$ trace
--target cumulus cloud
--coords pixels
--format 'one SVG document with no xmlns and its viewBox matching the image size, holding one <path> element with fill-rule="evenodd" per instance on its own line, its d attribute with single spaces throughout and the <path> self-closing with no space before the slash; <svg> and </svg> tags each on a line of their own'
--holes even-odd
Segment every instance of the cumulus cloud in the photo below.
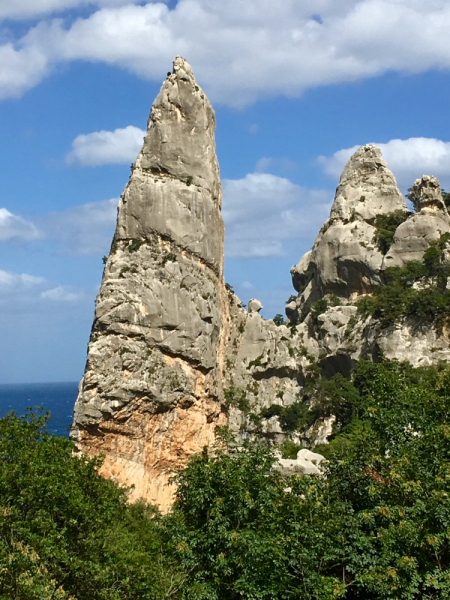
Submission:
<svg viewBox="0 0 450 600">
<path fill-rule="evenodd" d="M 0 269 L 0 294 L 4 294 L 16 291 L 20 291 L 29 290 L 43 284 L 46 282 L 45 278 L 29 275 L 24 273 L 20 274 L 11 273 Z"/>
<path fill-rule="evenodd" d="M 290 239 L 304 239 L 311 245 L 322 223 L 328 215 L 330 204 L 329 194 L 323 191 L 305 189 L 284 178 L 269 174 L 253 173 L 240 180 L 224 180 L 223 185 L 224 199 L 222 212 L 225 223 L 225 254 L 230 257 L 255 257 L 280 256 L 285 253 L 283 242 Z"/>
<path fill-rule="evenodd" d="M 41 238 L 42 234 L 33 223 L 11 213 L 5 208 L 0 208 L 0 242 L 11 241 L 26 242 Z"/>
<path fill-rule="evenodd" d="M 146 132 L 134 126 L 127 126 L 126 128 L 113 131 L 103 131 L 77 136 L 72 143 L 72 151 L 66 156 L 66 163 L 71 166 L 77 165 L 82 166 L 98 166 L 108 164 L 126 164 L 134 161 L 142 147 L 144 137 Z"/>
<path fill-rule="evenodd" d="M 13 0 L 0 0 L 0 19 L 16 19 L 31 18 L 40 15 L 64 11 L 67 9 L 90 4 L 100 6 L 116 6 L 126 4 L 130 4 L 130 0 Z"/>
<path fill-rule="evenodd" d="M 72 255 L 97 255 L 108 254 L 116 220 L 118 198 L 85 204 L 69 208 L 64 211 L 50 213 L 40 220 L 39 224 L 46 237 L 56 241 L 62 248 L 63 252 Z"/>
<path fill-rule="evenodd" d="M 0 305 L 3 310 L 8 309 L 19 310 L 24 306 L 32 306 L 44 308 L 49 302 L 54 303 L 58 303 L 77 302 L 87 297 L 86 291 L 67 286 L 57 285 L 43 277 L 31 275 L 24 273 L 16 273 L 0 270 Z"/>
<path fill-rule="evenodd" d="M 57 302 L 73 302 L 78 300 L 82 295 L 82 294 L 70 291 L 65 287 L 61 285 L 56 286 L 40 293 L 42 298 Z"/>
<path fill-rule="evenodd" d="M 282 94 L 294 98 L 308 88 L 377 76 L 389 70 L 411 73 L 450 68 L 450 4 L 445 0 L 432 0 L 426 3 L 418 0 L 307 0 L 300 2 L 293 0 L 258 0 L 217 2 L 212 0 L 179 0 L 173 9 L 161 2 L 129 3 L 123 6 L 106 6 L 68 26 L 61 20 L 41 22 L 13 44 L 0 46 L 0 94 L 4 97 L 22 93 L 37 83 L 59 62 L 74 60 L 99 61 L 130 70 L 143 78 L 161 80 L 174 56 L 180 53 L 191 62 L 200 81 L 212 99 L 234 106 L 244 106 L 260 98 Z M 43 2 L 64 4 L 66 0 L 38 0 L 38 4 Z M 29 4 L 24 0 L 19 0 L 20 5 Z"/>
<path fill-rule="evenodd" d="M 426 174 L 435 176 L 441 179 L 441 185 L 446 186 L 450 185 L 450 142 L 445 142 L 437 139 L 420 137 L 403 140 L 399 139 L 394 139 L 386 143 L 374 143 L 381 149 L 383 156 L 402 188 L 410 187 L 416 179 Z M 357 150 L 359 146 L 339 150 L 329 157 L 323 156 L 319 157 L 318 161 L 322 166 L 325 172 L 331 176 L 338 178 L 351 155 Z"/>
</svg>

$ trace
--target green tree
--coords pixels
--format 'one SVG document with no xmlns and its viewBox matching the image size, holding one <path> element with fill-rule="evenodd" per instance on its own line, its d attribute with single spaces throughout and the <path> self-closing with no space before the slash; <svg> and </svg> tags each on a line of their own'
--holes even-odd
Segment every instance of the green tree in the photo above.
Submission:
<svg viewBox="0 0 450 600">
<path fill-rule="evenodd" d="M 29 411 L 23 419 L 11 414 L 0 420 L 0 599 L 65 599 L 72 596 L 78 600 L 94 600 L 157 599 L 173 596 L 185 575 L 164 557 L 164 539 L 160 523 L 161 519 L 157 511 L 144 505 L 128 506 L 127 491 L 97 475 L 102 460 L 73 456 L 73 445 L 69 440 L 46 433 L 47 416 Z"/>
</svg>

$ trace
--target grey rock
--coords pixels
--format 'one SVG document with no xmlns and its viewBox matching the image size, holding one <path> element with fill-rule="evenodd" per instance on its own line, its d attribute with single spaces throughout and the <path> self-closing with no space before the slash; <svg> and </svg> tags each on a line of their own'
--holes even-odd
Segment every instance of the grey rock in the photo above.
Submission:
<svg viewBox="0 0 450 600">
<path fill-rule="evenodd" d="M 417 179 L 410 190 L 409 197 L 413 203 L 417 212 L 419 212 L 423 209 L 429 209 L 442 211 L 447 214 L 446 208 L 442 197 L 442 193 L 438 179 L 432 176 L 424 175 L 421 179 Z"/>
<path fill-rule="evenodd" d="M 248 303 L 248 309 L 249 313 L 259 313 L 259 312 L 263 307 L 260 301 L 256 299 L 250 299 Z"/>
<path fill-rule="evenodd" d="M 116 232 L 98 296 L 86 367 L 75 409 L 73 436 L 80 451 L 91 453 L 104 451 L 107 456 L 104 469 L 123 483 L 136 485 L 134 494 L 165 505 L 171 493 L 163 489 L 170 469 L 180 462 L 180 457 L 213 440 L 215 423 L 220 419 L 223 394 L 219 372 L 223 361 L 222 333 L 227 317 L 227 296 L 223 279 L 223 224 L 221 213 L 222 194 L 214 141 L 215 115 L 210 103 L 197 83 L 187 62 L 177 56 L 172 72 L 165 81 L 150 113 L 147 135 L 119 204 Z M 164 446 L 167 435 L 172 441 L 165 451 L 156 449 Z M 180 427 L 185 433 L 175 449 Z M 160 416 L 167 413 L 169 420 Z"/>
<path fill-rule="evenodd" d="M 417 212 L 400 225 L 395 232 L 393 244 L 386 255 L 383 264 L 383 268 L 394 266 L 404 267 L 407 262 L 414 260 L 421 260 L 430 243 L 438 239 L 444 234 L 450 232 L 450 218 L 444 203 L 440 186 L 437 178 L 425 176 L 421 179 L 416 180 L 410 192 L 410 197 L 414 204 Z"/>
<path fill-rule="evenodd" d="M 326 378 L 338 373 L 348 375 L 358 359 L 407 360 L 417 367 L 450 359 L 448 333 L 408 318 L 387 327 L 359 313 L 355 301 L 377 289 L 386 267 L 421 259 L 431 242 L 450 231 L 450 221 L 437 179 L 427 176 L 415 182 L 410 195 L 418 211 L 398 227 L 390 250 L 384 257 L 375 242 L 377 215 L 406 210 L 405 202 L 379 149 L 372 145 L 362 146 L 348 161 L 337 188 L 330 215 L 320 231 L 311 250 L 290 270 L 297 297 L 286 305 L 287 322 L 279 326 L 260 315 L 261 302 L 251 298 L 247 312 L 223 277 L 223 224 L 221 214 L 222 195 L 214 141 L 215 115 L 186 61 L 178 57 L 151 110 L 146 138 L 119 204 L 116 231 L 99 292 L 85 370 L 76 404 L 72 436 L 80 453 L 106 455 L 101 473 L 126 485 L 135 485 L 131 499 L 142 497 L 166 510 L 172 501 L 173 486 L 167 485 L 171 474 L 194 453 L 214 442 L 216 426 L 227 422 L 241 440 L 261 433 L 277 443 L 289 438 L 310 448 L 327 441 L 333 430 L 334 415 L 319 419 L 306 431 L 293 434 L 283 430 L 283 420 L 267 408 L 275 406 L 284 409 L 304 400 L 312 410 L 315 400 L 304 393 L 310 373 L 320 371 Z M 280 459 L 278 467 L 286 473 L 320 474 L 323 457 L 303 448 L 294 461 Z M 313 302 L 323 301 L 311 311 Z"/>
<path fill-rule="evenodd" d="M 326 459 L 322 455 L 312 452 L 307 449 L 302 449 L 297 453 L 297 457 L 295 460 L 291 459 L 283 459 L 279 458 L 277 467 L 285 474 L 289 475 L 293 474 L 310 475 L 320 475 L 322 472 L 319 465 Z"/>
<path fill-rule="evenodd" d="M 354 298 L 362 294 L 370 293 L 380 282 L 380 274 L 383 264 L 383 257 L 374 240 L 376 232 L 375 225 L 377 215 L 389 213 L 398 210 L 406 210 L 406 204 L 397 186 L 395 178 L 384 161 L 378 148 L 372 145 L 367 145 L 358 149 L 350 159 L 345 167 L 338 185 L 329 218 L 320 230 L 313 247 L 291 271 L 294 288 L 300 293 L 295 307 L 291 304 L 286 311 L 290 321 L 305 318 L 313 302 L 328 294 L 333 294 L 343 298 Z"/>
</svg>

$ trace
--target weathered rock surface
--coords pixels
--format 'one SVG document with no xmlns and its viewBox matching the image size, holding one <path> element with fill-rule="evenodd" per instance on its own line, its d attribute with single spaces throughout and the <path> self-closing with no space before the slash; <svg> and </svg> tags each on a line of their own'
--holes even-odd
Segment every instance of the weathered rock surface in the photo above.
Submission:
<svg viewBox="0 0 450 600">
<path fill-rule="evenodd" d="M 397 266 L 404 267 L 406 263 L 412 260 L 421 260 L 430 243 L 436 240 L 442 235 L 450 232 L 450 219 L 442 197 L 441 189 L 437 179 L 429 176 L 416 180 L 409 195 L 417 211 L 396 229 L 394 241 L 384 260 L 383 267 Z"/>
<path fill-rule="evenodd" d="M 437 179 L 428 176 L 416 181 L 410 193 L 417 212 L 408 216 L 406 203 L 379 149 L 372 145 L 361 147 L 346 163 L 328 219 L 320 231 L 312 248 L 290 272 L 298 297 L 286 305 L 287 322 L 279 326 L 262 318 L 260 301 L 251 298 L 247 310 L 223 279 L 223 224 L 221 216 L 221 188 L 214 140 L 215 118 L 210 104 L 185 61 L 178 57 L 152 108 L 146 138 L 119 204 L 117 227 L 98 298 L 85 371 L 75 409 L 73 437 L 80 452 L 106 455 L 102 473 L 126 485 L 134 485 L 132 500 L 142 497 L 167 509 L 174 493 L 168 479 L 192 454 L 214 441 L 216 426 L 225 422 L 244 439 L 259 432 L 279 443 L 288 439 L 310 447 L 328 440 L 336 418 L 328 413 L 303 432 L 287 429 L 282 416 L 305 402 L 312 409 L 315 401 L 307 389 L 312 377 L 348 374 L 360 358 L 406 360 L 419 367 L 450 359 L 448 332 L 409 318 L 387 326 L 360 314 L 354 302 L 382 284 L 383 270 L 392 265 L 404 266 L 409 260 L 421 260 L 430 243 L 450 231 L 450 221 Z M 375 241 L 377 216 L 404 210 L 406 220 L 396 229 L 390 250 L 384 255 Z M 285 472 L 318 473 L 321 456 L 302 449 L 295 461 L 281 460 L 280 466 Z M 322 299 L 319 310 L 312 303 Z"/>
<path fill-rule="evenodd" d="M 350 298 L 360 294 L 369 292 L 380 283 L 380 273 L 384 259 L 374 240 L 376 216 L 400 210 L 406 211 L 406 204 L 398 188 L 394 177 L 383 158 L 379 149 L 371 144 L 358 149 L 348 162 L 342 174 L 331 210 L 330 216 L 321 229 L 312 248 L 291 271 L 294 287 L 300 294 L 295 306 L 290 304 L 287 316 L 292 320 L 305 317 L 309 310 L 310 304 L 329 293 L 345 298 Z"/>
<path fill-rule="evenodd" d="M 222 196 L 214 139 L 215 117 L 209 101 L 198 85 L 188 64 L 178 57 L 151 110 L 146 138 L 119 204 L 117 227 L 97 301 L 85 374 L 80 384 L 72 434 L 79 450 L 92 455 L 102 451 L 106 457 L 103 472 L 124 484 L 135 486 L 133 497 L 142 497 L 167 507 L 172 491 L 166 484 L 171 473 L 191 454 L 212 441 L 216 424 L 221 421 L 222 389 L 220 371 L 223 358 L 222 338 L 227 328 L 227 295 L 223 280 L 223 221 L 220 213 Z"/>
<path fill-rule="evenodd" d="M 278 462 L 279 468 L 283 473 L 288 474 L 315 475 L 320 475 L 321 473 L 320 464 L 325 460 L 323 456 L 317 453 L 312 452 L 307 449 L 301 449 L 297 454 L 296 459 L 284 459 L 280 458 Z"/>
</svg>

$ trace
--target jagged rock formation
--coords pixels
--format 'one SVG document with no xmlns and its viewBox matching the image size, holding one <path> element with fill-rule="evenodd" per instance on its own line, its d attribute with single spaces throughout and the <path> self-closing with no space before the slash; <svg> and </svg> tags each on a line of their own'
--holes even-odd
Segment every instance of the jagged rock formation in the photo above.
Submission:
<svg viewBox="0 0 450 600">
<path fill-rule="evenodd" d="M 416 180 L 411 190 L 410 197 L 416 209 L 416 213 L 398 227 L 395 233 L 394 242 L 384 259 L 384 267 L 393 266 L 403 267 L 410 260 L 421 260 L 430 243 L 450 231 L 450 221 L 447 210 L 443 201 L 441 189 L 437 178 L 425 176 L 421 179 Z"/>
<path fill-rule="evenodd" d="M 223 280 L 223 222 L 220 214 L 222 195 L 214 140 L 215 116 L 209 101 L 198 85 L 188 64 L 178 57 L 151 110 L 145 140 L 119 204 L 117 227 L 97 301 L 86 367 L 76 404 L 72 436 L 79 450 L 92 455 L 102 451 L 106 457 L 103 473 L 125 484 L 135 486 L 133 497 L 143 497 L 164 506 L 170 501 L 171 491 L 166 485 L 171 472 L 188 456 L 213 440 L 215 425 L 221 421 L 221 381 L 222 343 L 227 327 L 227 295 Z"/>
<path fill-rule="evenodd" d="M 117 227 L 98 297 L 85 371 L 76 405 L 72 436 L 80 452 L 106 455 L 102 473 L 134 488 L 132 498 L 142 497 L 167 509 L 174 489 L 167 485 L 171 474 L 185 463 L 188 457 L 214 441 L 216 425 L 227 422 L 243 439 L 259 431 L 279 443 L 287 438 L 310 447 L 326 441 L 333 429 L 334 415 L 321 418 L 300 434 L 286 425 L 294 408 L 315 402 L 306 392 L 313 373 L 329 377 L 338 372 L 347 375 L 359 358 L 407 360 L 419 366 L 450 359 L 450 347 L 445 327 L 442 331 L 409 318 L 387 325 L 360 314 L 355 303 L 381 285 L 384 269 L 421 259 L 432 242 L 450 231 L 450 221 L 437 179 L 426 176 L 415 182 L 410 196 L 417 210 L 412 216 L 379 149 L 372 145 L 360 147 L 345 166 L 328 219 L 321 229 L 312 248 L 290 272 L 298 297 L 286 306 L 287 322 L 278 326 L 260 317 L 261 302 L 251 299 L 248 312 L 223 279 L 223 224 L 221 216 L 221 189 L 214 139 L 215 118 L 211 105 L 197 83 L 188 64 L 178 57 L 152 108 L 146 138 L 119 204 Z M 403 221 L 396 229 L 388 252 L 377 243 L 377 216 L 398 213 Z M 287 461 L 283 468 L 306 473 L 318 472 L 318 458 L 302 455 L 295 461 Z"/>
<path fill-rule="evenodd" d="M 397 210 L 407 210 L 405 201 L 398 188 L 394 177 L 381 155 L 381 151 L 373 145 L 368 145 L 361 148 L 351 157 L 343 171 L 331 210 L 330 216 L 321 229 L 311 252 L 307 253 L 291 271 L 294 286 L 300 295 L 296 302 L 288 305 L 288 315 L 291 320 L 297 320 L 299 316 L 305 317 L 312 303 L 328 293 L 347 298 L 370 292 L 379 282 L 384 257 L 374 241 L 376 216 L 393 212 Z"/>
</svg>

